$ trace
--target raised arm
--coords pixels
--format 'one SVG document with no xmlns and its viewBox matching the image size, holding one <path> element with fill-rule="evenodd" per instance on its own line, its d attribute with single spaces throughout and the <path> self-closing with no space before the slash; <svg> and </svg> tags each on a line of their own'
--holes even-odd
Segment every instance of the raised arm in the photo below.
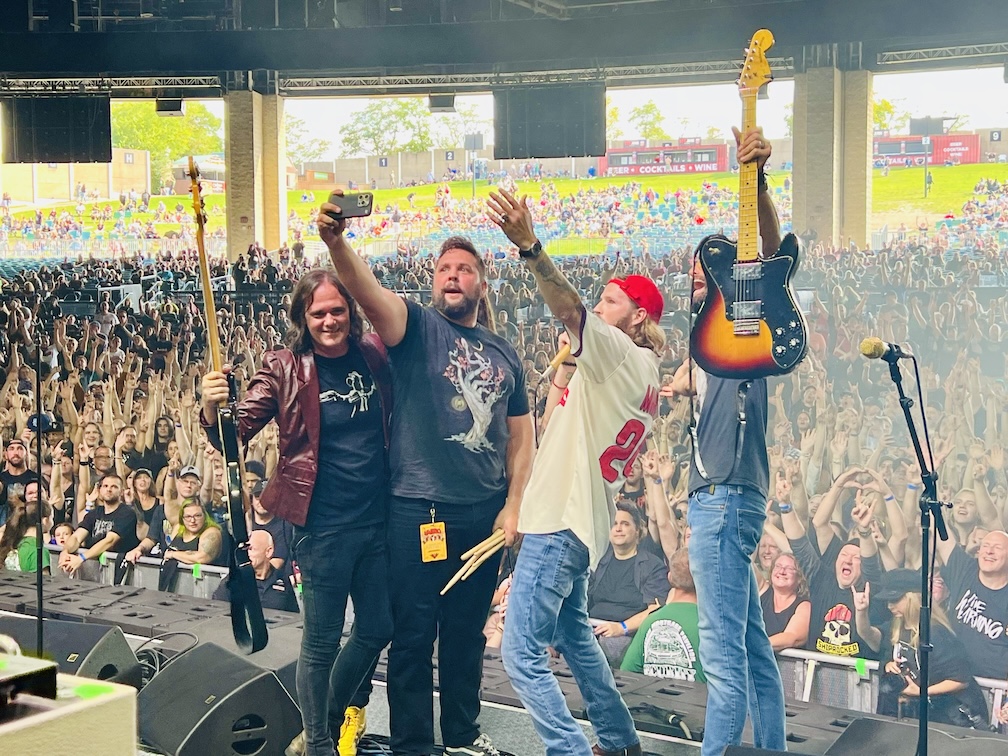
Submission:
<svg viewBox="0 0 1008 756">
<path fill-rule="evenodd" d="M 777 211 L 763 176 L 764 167 L 771 154 L 771 145 L 765 138 L 761 127 L 750 128 L 744 136 L 733 126 L 733 133 L 736 139 L 739 164 L 756 161 L 762 179 L 757 198 L 757 209 L 760 235 L 763 247 L 763 258 L 769 258 L 776 254 L 780 246 L 781 240 L 779 220 Z"/>
<path fill-rule="evenodd" d="M 523 258 L 529 270 L 533 273 L 540 293 L 553 314 L 562 322 L 569 332 L 580 333 L 584 315 L 586 310 L 576 289 L 559 270 L 548 255 L 542 253 L 540 243 L 534 231 L 532 217 L 524 195 L 520 199 L 501 188 L 498 192 L 491 192 L 491 198 L 487 203 L 490 210 L 490 218 L 520 250 L 532 250 L 538 243 L 540 252 L 532 256 Z"/>
<path fill-rule="evenodd" d="M 393 292 L 382 287 L 367 262 L 353 251 L 344 236 L 346 219 L 334 220 L 327 212 L 339 213 L 339 207 L 327 202 L 322 204 L 316 220 L 320 236 L 329 249 L 330 257 L 339 277 L 358 303 L 382 340 L 388 346 L 397 346 L 405 336 L 407 321 L 407 310 L 405 301 Z"/>
</svg>

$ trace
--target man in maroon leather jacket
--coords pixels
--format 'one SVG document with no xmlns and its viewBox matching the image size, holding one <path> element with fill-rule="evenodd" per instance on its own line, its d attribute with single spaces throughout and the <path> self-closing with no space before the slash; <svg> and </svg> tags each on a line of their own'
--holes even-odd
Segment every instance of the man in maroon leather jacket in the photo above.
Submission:
<svg viewBox="0 0 1008 756">
<path fill-rule="evenodd" d="M 277 468 L 262 494 L 261 503 L 268 511 L 295 524 L 293 555 L 301 572 L 305 619 L 296 683 L 305 731 L 290 752 L 331 756 L 346 710 L 356 726 L 370 691 L 370 671 L 392 634 L 385 535 L 388 479 L 385 448 L 391 397 L 387 359 L 380 339 L 364 334 L 358 306 L 332 269 L 314 269 L 300 279 L 292 295 L 288 348 L 266 353 L 237 408 L 239 431 L 245 442 L 274 419 L 279 427 L 279 458 Z M 202 417 L 212 443 L 220 444 L 214 425 L 218 404 L 228 399 L 227 377 L 212 371 L 202 379 Z M 355 620 L 351 637 L 341 652 L 340 643 L 348 595 L 354 600 Z"/>
</svg>

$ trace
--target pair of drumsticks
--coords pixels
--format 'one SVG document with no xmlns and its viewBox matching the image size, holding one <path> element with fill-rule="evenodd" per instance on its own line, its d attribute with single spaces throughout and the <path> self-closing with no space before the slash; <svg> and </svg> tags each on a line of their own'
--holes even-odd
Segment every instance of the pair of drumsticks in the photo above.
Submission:
<svg viewBox="0 0 1008 756">
<path fill-rule="evenodd" d="M 467 560 L 463 566 L 453 577 L 441 591 L 439 595 L 443 595 L 461 580 L 465 580 L 477 570 L 481 565 L 505 546 L 505 535 L 503 529 L 497 529 L 492 535 L 461 555 L 461 560 Z"/>
</svg>

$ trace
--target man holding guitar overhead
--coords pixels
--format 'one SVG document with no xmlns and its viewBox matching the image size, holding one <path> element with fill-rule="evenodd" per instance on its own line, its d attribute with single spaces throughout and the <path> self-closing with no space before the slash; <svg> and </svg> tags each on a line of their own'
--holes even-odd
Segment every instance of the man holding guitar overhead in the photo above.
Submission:
<svg viewBox="0 0 1008 756">
<path fill-rule="evenodd" d="M 340 736 L 341 754 L 356 752 L 355 736 L 363 733 L 363 710 L 369 689 L 367 685 L 355 696 L 392 634 L 385 541 L 387 477 L 385 439 L 391 396 L 385 349 L 374 335 L 363 335 L 363 322 L 355 301 L 331 268 L 315 268 L 300 278 L 292 293 L 287 348 L 265 352 L 261 369 L 254 374 L 236 411 L 241 438 L 247 442 L 273 419 L 278 424 L 280 456 L 275 473 L 259 499 L 266 510 L 294 524 L 293 553 L 300 569 L 304 601 L 304 628 L 296 682 L 305 731 L 287 752 L 312 756 L 334 756 L 334 736 Z M 228 380 L 224 372 L 209 372 L 202 380 L 202 418 L 216 418 L 217 404 L 228 400 Z M 340 649 L 348 594 L 354 601 L 355 620 L 349 641 Z"/>
<path fill-rule="evenodd" d="M 707 681 L 708 694 L 702 756 L 721 756 L 729 745 L 739 745 L 748 710 L 752 718 L 754 746 L 785 751 L 785 711 L 783 687 L 774 653 L 765 629 L 751 557 L 762 535 L 769 484 L 768 458 L 766 449 L 767 391 L 765 378 L 719 377 L 698 367 L 691 371 L 692 360 L 687 358 L 663 392 L 695 396 L 693 440 L 694 451 L 689 483 L 688 522 L 692 531 L 689 553 L 690 568 L 697 588 L 701 657 Z M 772 151 L 760 128 L 753 126 L 743 134 L 735 130 L 740 165 L 755 164 L 758 172 L 758 211 L 764 258 L 773 257 L 781 243 L 777 214 L 762 170 Z M 714 295 L 698 258 L 692 270 L 692 304 L 695 311 L 703 307 Z"/>
</svg>

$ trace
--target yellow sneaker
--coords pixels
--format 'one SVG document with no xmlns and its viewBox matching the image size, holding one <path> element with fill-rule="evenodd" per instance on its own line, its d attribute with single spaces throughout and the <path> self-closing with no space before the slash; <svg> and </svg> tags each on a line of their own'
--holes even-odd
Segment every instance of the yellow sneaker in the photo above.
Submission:
<svg viewBox="0 0 1008 756">
<path fill-rule="evenodd" d="M 346 708 L 344 721 L 340 729 L 337 751 L 340 756 L 357 756 L 357 747 L 366 730 L 366 708 L 350 706 Z"/>
</svg>

